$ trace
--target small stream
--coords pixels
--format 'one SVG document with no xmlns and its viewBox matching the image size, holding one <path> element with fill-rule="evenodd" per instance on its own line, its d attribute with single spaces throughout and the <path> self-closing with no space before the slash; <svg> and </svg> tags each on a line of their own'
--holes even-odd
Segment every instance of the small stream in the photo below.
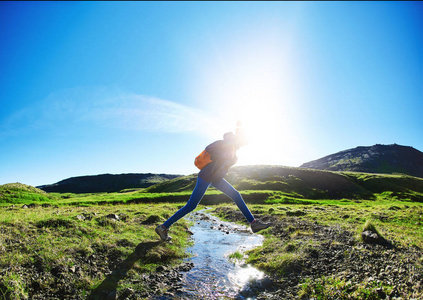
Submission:
<svg viewBox="0 0 423 300">
<path fill-rule="evenodd" d="M 189 219 L 195 223 L 190 229 L 193 233 L 194 245 L 187 249 L 193 256 L 186 261 L 191 262 L 195 265 L 190 271 L 185 273 L 185 280 L 184 293 L 179 295 L 182 299 L 186 298 L 191 299 L 255 299 L 251 295 L 248 283 L 253 280 L 259 280 L 264 277 L 264 273 L 249 265 L 245 264 L 243 260 L 239 260 L 230 259 L 229 255 L 237 251 L 243 253 L 248 250 L 261 245 L 264 239 L 261 235 L 251 233 L 250 229 L 245 226 L 234 224 L 229 222 L 225 222 L 203 211 L 200 211 L 190 215 Z"/>
</svg>

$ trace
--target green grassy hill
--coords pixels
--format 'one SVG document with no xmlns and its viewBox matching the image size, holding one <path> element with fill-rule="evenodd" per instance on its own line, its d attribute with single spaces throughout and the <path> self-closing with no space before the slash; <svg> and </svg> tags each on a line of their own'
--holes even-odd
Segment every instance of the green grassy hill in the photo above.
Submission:
<svg viewBox="0 0 423 300">
<path fill-rule="evenodd" d="M 295 198 L 318 199 L 340 199 L 344 198 L 353 199 L 371 199 L 375 198 L 375 194 L 388 193 L 399 198 L 404 200 L 408 199 L 412 201 L 423 201 L 423 179 L 406 175 L 373 174 L 365 173 L 323 171 L 310 169 L 278 166 L 242 166 L 232 168 L 225 178 L 240 191 L 280 191 L 287 195 Z M 144 192 L 155 193 L 192 191 L 195 185 L 196 179 L 195 175 L 183 176 L 154 185 L 144 190 Z"/>
<path fill-rule="evenodd" d="M 281 203 L 300 203 L 311 200 L 335 200 L 340 199 L 363 200 L 373 200 L 379 197 L 404 201 L 423 202 L 423 179 L 406 175 L 372 174 L 368 173 L 338 172 L 279 166 L 241 166 L 232 168 L 225 178 L 240 191 L 247 202 L 252 203 L 276 202 Z M 47 193 L 37 188 L 22 184 L 8 184 L 0 186 L 0 205 L 19 204 L 38 204 L 47 203 L 61 205 L 77 205 L 134 203 L 183 202 L 187 201 L 196 183 L 197 175 L 193 174 L 188 176 L 182 176 L 161 182 L 143 189 L 123 190 L 119 192 L 75 194 L 71 193 Z M 211 187 L 201 203 L 205 204 L 214 204 L 231 201 L 225 196 Z"/>
<path fill-rule="evenodd" d="M 38 202 L 49 202 L 55 199 L 55 197 L 38 188 L 20 183 L 10 183 L 8 184 L 0 185 L 0 204 L 6 203 L 15 204 L 24 204 Z"/>
</svg>

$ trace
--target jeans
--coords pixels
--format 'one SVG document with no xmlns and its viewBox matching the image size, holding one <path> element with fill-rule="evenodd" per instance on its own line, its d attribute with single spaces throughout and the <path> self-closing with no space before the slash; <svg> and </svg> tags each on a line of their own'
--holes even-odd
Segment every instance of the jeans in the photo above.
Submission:
<svg viewBox="0 0 423 300">
<path fill-rule="evenodd" d="M 197 182 L 192 194 L 188 201 L 186 205 L 180 209 L 163 224 L 164 228 L 168 228 L 174 223 L 195 209 L 202 199 L 209 186 L 211 185 L 218 189 L 232 199 L 250 223 L 255 219 L 246 205 L 240 193 L 229 183 L 223 178 L 219 180 L 210 183 L 204 180 L 197 176 Z"/>
</svg>

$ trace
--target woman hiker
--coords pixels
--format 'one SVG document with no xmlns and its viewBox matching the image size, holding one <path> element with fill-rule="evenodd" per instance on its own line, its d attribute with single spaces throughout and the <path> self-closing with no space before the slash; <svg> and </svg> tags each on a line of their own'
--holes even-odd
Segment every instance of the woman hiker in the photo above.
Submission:
<svg viewBox="0 0 423 300">
<path fill-rule="evenodd" d="M 230 184 L 224 178 L 229 168 L 237 162 L 236 150 L 245 143 L 240 135 L 229 132 L 224 134 L 223 140 L 216 141 L 206 147 L 196 160 L 196 165 L 201 169 L 198 175 L 196 185 L 186 205 L 180 209 L 164 223 L 158 226 L 155 230 L 162 240 L 170 242 L 171 238 L 168 234 L 170 226 L 183 217 L 195 209 L 202 199 L 210 184 L 225 194 L 232 199 L 244 215 L 247 220 L 250 224 L 251 228 L 254 233 L 269 227 L 272 223 L 264 223 L 255 219 L 246 205 L 240 193 Z M 201 160 L 202 165 L 197 164 L 197 160 Z"/>
</svg>

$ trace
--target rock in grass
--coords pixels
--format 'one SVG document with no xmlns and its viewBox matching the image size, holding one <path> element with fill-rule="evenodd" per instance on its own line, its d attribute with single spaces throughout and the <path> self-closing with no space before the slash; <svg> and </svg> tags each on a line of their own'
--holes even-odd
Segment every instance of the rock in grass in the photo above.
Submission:
<svg viewBox="0 0 423 300">
<path fill-rule="evenodd" d="M 381 238 L 378 234 L 374 232 L 369 230 L 366 230 L 362 232 L 361 235 L 363 242 L 370 244 L 378 244 L 381 242 Z"/>
<path fill-rule="evenodd" d="M 115 220 L 117 220 L 115 221 L 120 220 L 119 216 L 115 214 L 110 214 L 106 216 L 106 218 Z"/>
<path fill-rule="evenodd" d="M 81 220 L 85 220 L 85 217 L 82 215 L 78 215 L 77 214 L 76 219 Z"/>
<path fill-rule="evenodd" d="M 150 215 L 147 219 L 141 222 L 141 224 L 147 224 L 145 225 L 157 223 L 161 221 L 161 217 L 157 215 Z"/>
</svg>

